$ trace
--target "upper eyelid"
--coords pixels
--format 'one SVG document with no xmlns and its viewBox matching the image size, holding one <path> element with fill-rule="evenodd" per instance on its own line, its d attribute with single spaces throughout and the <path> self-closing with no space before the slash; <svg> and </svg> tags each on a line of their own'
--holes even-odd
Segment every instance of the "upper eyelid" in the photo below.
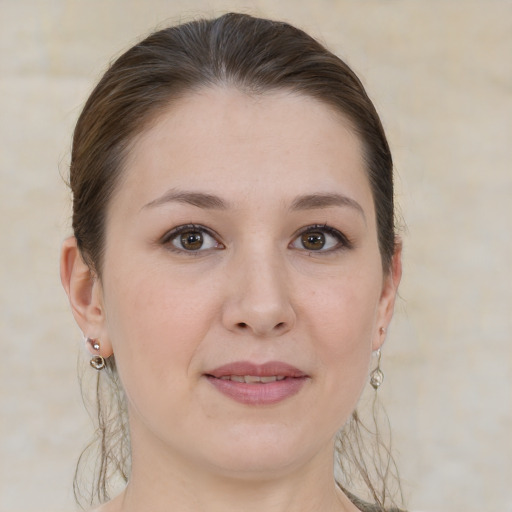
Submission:
<svg viewBox="0 0 512 512">
<path fill-rule="evenodd" d="M 293 236 L 291 244 L 300 236 L 305 233 L 316 230 L 319 231 L 323 231 L 328 234 L 334 237 L 338 240 L 342 247 L 347 248 L 352 248 L 353 244 L 351 240 L 341 231 L 327 224 L 312 224 L 299 229 Z M 325 251 L 316 251 L 319 252 L 328 252 L 329 250 Z"/>
<path fill-rule="evenodd" d="M 348 241 L 347 237 L 339 230 L 327 224 L 314 224 L 308 225 L 303 227 L 296 231 L 293 237 L 294 239 L 299 236 L 309 231 L 317 230 L 319 231 L 323 231 L 334 236 L 338 236 L 340 239 Z"/>
<path fill-rule="evenodd" d="M 175 227 L 165 233 L 160 239 L 161 242 L 164 243 L 168 242 L 181 233 L 188 231 L 186 230 L 195 231 L 200 231 L 205 233 L 214 238 L 221 243 L 220 236 L 215 232 L 209 228 L 205 226 L 196 224 L 184 224 Z"/>
<path fill-rule="evenodd" d="M 300 235 L 301 234 L 306 231 L 314 229 L 322 230 L 326 230 L 335 229 L 328 226 L 330 225 L 324 224 L 309 224 L 311 225 L 306 225 L 302 227 L 297 230 L 294 236 Z"/>
</svg>

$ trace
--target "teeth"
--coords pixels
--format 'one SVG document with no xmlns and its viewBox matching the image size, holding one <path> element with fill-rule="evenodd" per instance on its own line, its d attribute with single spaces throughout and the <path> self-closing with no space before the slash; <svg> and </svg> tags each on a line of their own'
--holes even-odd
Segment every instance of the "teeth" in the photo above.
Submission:
<svg viewBox="0 0 512 512">
<path fill-rule="evenodd" d="M 244 376 L 244 379 L 245 383 L 252 383 L 261 382 L 261 378 L 259 377 L 247 375 L 248 376 Z"/>
<path fill-rule="evenodd" d="M 263 377 L 247 375 L 243 376 L 235 375 L 220 376 L 220 380 L 229 380 L 242 383 L 268 383 L 273 382 L 285 380 L 286 376 L 263 376 Z"/>
</svg>

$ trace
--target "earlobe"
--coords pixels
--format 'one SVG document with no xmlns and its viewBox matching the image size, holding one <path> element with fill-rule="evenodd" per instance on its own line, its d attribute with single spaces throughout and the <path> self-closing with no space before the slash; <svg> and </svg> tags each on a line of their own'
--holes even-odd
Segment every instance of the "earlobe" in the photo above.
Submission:
<svg viewBox="0 0 512 512">
<path fill-rule="evenodd" d="M 380 299 L 377 323 L 377 330 L 378 334 L 375 338 L 373 346 L 374 351 L 378 350 L 383 344 L 385 340 L 387 328 L 393 316 L 395 303 L 399 285 L 401 280 L 402 272 L 402 245 L 401 240 L 397 239 L 395 245 L 395 251 L 393 255 L 390 267 L 388 272 L 384 278 L 382 291 Z"/>
<path fill-rule="evenodd" d="M 84 334 L 84 338 L 101 338 L 102 356 L 107 357 L 113 353 L 106 335 L 105 316 L 102 300 L 101 283 L 83 259 L 78 248 L 75 237 L 70 237 L 64 241 L 61 252 L 60 269 L 61 282 L 67 294 L 75 320 Z"/>
</svg>

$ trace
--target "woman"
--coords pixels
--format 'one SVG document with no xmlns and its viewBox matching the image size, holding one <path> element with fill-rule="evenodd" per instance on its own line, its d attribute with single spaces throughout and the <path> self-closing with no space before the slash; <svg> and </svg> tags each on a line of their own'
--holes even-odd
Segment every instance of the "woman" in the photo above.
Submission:
<svg viewBox="0 0 512 512">
<path fill-rule="evenodd" d="M 108 70 L 88 100 L 75 128 L 70 176 L 73 199 L 73 236 L 64 242 L 60 273 L 74 313 L 92 356 L 91 365 L 121 383 L 128 416 L 130 440 L 130 463 L 121 460 L 127 437 L 111 451 L 106 446 L 109 427 L 101 422 L 103 450 L 99 473 L 100 488 L 104 487 L 111 463 L 129 479 L 126 488 L 118 497 L 100 506 L 100 511 L 332 511 L 385 510 L 385 492 L 377 492 L 382 483 L 368 481 L 375 505 L 365 505 L 346 490 L 350 475 L 341 472 L 344 485 L 336 484 L 332 463 L 338 445 L 342 464 L 351 447 L 336 435 L 357 419 L 355 408 L 390 323 L 401 273 L 400 246 L 394 232 L 392 160 L 378 115 L 353 71 L 306 34 L 286 24 L 231 13 L 214 20 L 203 20 L 159 31 L 123 54 Z M 382 378 L 379 367 L 372 373 L 372 385 L 377 388 Z"/>
</svg>

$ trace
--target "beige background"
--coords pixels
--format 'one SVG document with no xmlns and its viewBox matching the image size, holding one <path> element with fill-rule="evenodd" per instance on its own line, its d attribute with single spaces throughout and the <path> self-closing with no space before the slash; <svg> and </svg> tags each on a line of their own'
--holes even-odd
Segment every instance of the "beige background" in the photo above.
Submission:
<svg viewBox="0 0 512 512">
<path fill-rule="evenodd" d="M 59 172 L 66 174 L 71 130 L 83 101 L 109 59 L 152 28 L 200 13 L 212 14 L 236 9 L 292 21 L 318 36 L 350 63 L 361 76 L 382 115 L 395 154 L 399 200 L 407 226 L 405 233 L 405 273 L 397 312 L 384 354 L 385 384 L 380 392 L 391 419 L 406 494 L 411 509 L 426 511 L 512 512 L 512 447 L 512 2 L 508 0 L 344 0 L 218 1 L 0 0 L 0 345 L 0 512 L 69 512 L 75 508 L 70 490 L 75 459 L 91 432 L 82 406 L 76 378 L 76 362 L 81 340 L 71 318 L 58 278 L 58 247 L 69 230 L 69 198 Z"/>
</svg>

